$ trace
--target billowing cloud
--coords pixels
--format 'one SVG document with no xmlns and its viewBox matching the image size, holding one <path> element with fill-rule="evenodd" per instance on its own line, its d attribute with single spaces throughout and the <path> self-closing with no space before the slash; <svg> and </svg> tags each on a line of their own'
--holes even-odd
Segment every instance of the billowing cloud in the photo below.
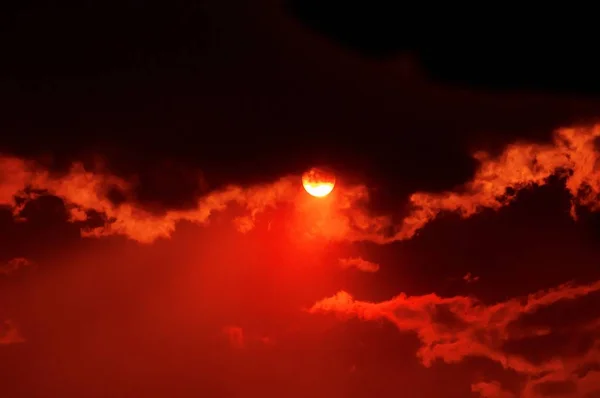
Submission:
<svg viewBox="0 0 600 398">
<path fill-rule="evenodd" d="M 12 157 L 0 156 L 0 205 L 11 207 L 17 218 L 26 204 L 42 195 L 52 195 L 63 199 L 71 222 L 86 222 L 92 212 L 102 215 L 105 221 L 102 226 L 86 227 L 82 229 L 82 236 L 97 237 L 112 235 L 122 235 L 143 243 L 150 243 L 159 238 L 167 238 L 174 232 L 177 222 L 184 221 L 200 224 L 206 223 L 212 214 L 232 206 L 240 207 L 246 213 L 232 221 L 239 232 L 248 232 L 253 228 L 257 216 L 280 203 L 293 203 L 297 205 L 296 211 L 302 223 L 308 222 L 303 230 L 306 236 L 318 235 L 335 240 L 362 240 L 371 236 L 375 239 L 389 223 L 386 218 L 370 217 L 361 204 L 369 198 L 364 186 L 344 187 L 341 183 L 334 195 L 317 203 L 315 198 L 310 198 L 301 190 L 300 179 L 296 176 L 287 176 L 273 182 L 246 187 L 231 185 L 199 197 L 194 207 L 189 209 L 167 209 L 159 214 L 150 211 L 135 200 L 135 184 L 112 174 L 105 170 L 88 170 L 80 163 L 74 163 L 66 174 L 56 176 L 34 162 Z M 111 199 L 115 191 L 125 199 L 116 203 Z"/>
<path fill-rule="evenodd" d="M 586 206 L 594 211 L 600 209 L 600 158 L 597 147 L 600 134 L 600 124 L 585 128 L 558 129 L 551 144 L 517 143 L 509 145 L 497 158 L 485 152 L 478 152 L 474 156 L 481 163 L 473 179 L 454 191 L 438 193 L 416 193 L 410 196 L 411 212 L 402 222 L 395 234 L 388 241 L 408 239 L 444 211 L 458 213 L 463 217 L 469 217 L 483 209 L 498 209 L 508 204 L 514 200 L 518 191 L 530 187 L 544 185 L 552 175 L 558 175 L 565 178 L 567 188 L 573 199 L 572 215 L 576 216 L 576 205 Z"/>
<path fill-rule="evenodd" d="M 377 303 L 357 300 L 344 291 L 315 303 L 309 313 L 332 313 L 345 317 L 356 317 L 366 320 L 386 319 L 391 322 L 401 331 L 416 333 L 422 343 L 417 355 L 424 365 L 430 367 L 436 359 L 449 363 L 457 363 L 468 357 L 484 357 L 504 367 L 526 377 L 528 381 L 524 389 L 525 397 L 542 397 L 544 385 L 556 381 L 573 383 L 576 392 L 600 389 L 600 384 L 590 387 L 594 383 L 588 380 L 598 381 L 595 368 L 590 368 L 583 374 L 583 367 L 592 364 L 600 365 L 600 340 L 599 315 L 581 325 L 573 326 L 592 332 L 593 342 L 583 354 L 551 357 L 536 360 L 524 354 L 518 354 L 509 349 L 512 342 L 545 337 L 553 333 L 552 328 L 542 325 L 523 327 L 519 323 L 543 310 L 563 302 L 590 297 L 600 296 L 600 281 L 585 285 L 565 284 L 552 289 L 540 291 L 521 298 L 517 298 L 494 304 L 487 305 L 473 298 L 463 296 L 443 297 L 433 294 L 418 296 L 399 295 L 387 301 Z M 491 387 L 480 387 L 480 392 Z"/>
<path fill-rule="evenodd" d="M 349 258 L 339 259 L 339 263 L 342 268 L 355 268 L 361 271 L 368 272 L 377 272 L 380 268 L 378 264 L 365 260 L 360 257 Z"/>
<path fill-rule="evenodd" d="M 168 237 L 174 231 L 177 221 L 188 221 L 196 223 L 205 223 L 213 212 L 225 209 L 228 204 L 238 203 L 247 209 L 250 222 L 259 213 L 277 202 L 294 195 L 294 188 L 290 178 L 285 178 L 270 184 L 256 186 L 246 189 L 236 186 L 230 186 L 199 198 L 195 208 L 186 210 L 168 210 L 159 215 L 149 211 L 135 201 L 134 184 L 104 171 L 89 171 L 80 163 L 74 163 L 66 175 L 55 176 L 35 163 L 11 157 L 0 157 L 0 182 L 0 205 L 11 206 L 17 216 L 27 201 L 35 199 L 44 193 L 62 198 L 72 221 L 87 221 L 90 210 L 99 213 L 107 219 L 103 226 L 85 229 L 81 232 L 85 236 L 123 235 L 143 243 L 148 243 L 160 238 Z M 123 202 L 117 204 L 110 200 L 110 195 L 115 189 L 127 199 Z"/>
</svg>

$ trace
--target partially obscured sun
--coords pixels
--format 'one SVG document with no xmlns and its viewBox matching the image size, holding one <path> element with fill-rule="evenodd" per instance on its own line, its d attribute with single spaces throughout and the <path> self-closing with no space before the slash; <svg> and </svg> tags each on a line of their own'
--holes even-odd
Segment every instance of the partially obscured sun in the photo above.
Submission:
<svg viewBox="0 0 600 398">
<path fill-rule="evenodd" d="M 333 190 L 336 181 L 335 176 L 332 172 L 321 168 L 312 168 L 303 174 L 302 178 L 302 182 L 305 189 L 310 195 L 317 197 L 325 197 Z"/>
</svg>

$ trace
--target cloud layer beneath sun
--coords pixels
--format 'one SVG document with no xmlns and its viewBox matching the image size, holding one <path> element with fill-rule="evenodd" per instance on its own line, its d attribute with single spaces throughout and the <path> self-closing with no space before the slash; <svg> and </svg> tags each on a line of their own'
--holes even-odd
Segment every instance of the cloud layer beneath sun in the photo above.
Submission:
<svg viewBox="0 0 600 398">
<path fill-rule="evenodd" d="M 417 192 L 409 196 L 407 204 L 398 203 L 398 213 L 405 207 L 404 215 L 398 222 L 398 214 L 380 215 L 370 211 L 368 187 L 361 185 L 345 185 L 341 175 L 332 194 L 324 198 L 311 198 L 303 191 L 300 176 L 286 176 L 276 181 L 251 186 L 229 185 L 196 198 L 194 207 L 184 209 L 167 209 L 157 212 L 146 207 L 136 196 L 136 183 L 114 174 L 104 167 L 85 168 L 82 163 L 74 163 L 66 173 L 55 173 L 32 160 L 9 156 L 0 156 L 0 205 L 10 209 L 15 220 L 27 222 L 24 209 L 42 196 L 54 196 L 63 200 L 70 222 L 80 225 L 82 237 L 95 238 L 116 235 L 146 244 L 171 237 L 179 223 L 209 224 L 214 214 L 231 209 L 237 211 L 230 226 L 243 234 L 252 231 L 269 211 L 280 206 L 290 206 L 295 230 L 304 239 L 319 239 L 335 242 L 354 242 L 365 241 L 381 245 L 414 238 L 421 229 L 445 212 L 456 213 L 466 219 L 485 209 L 499 209 L 512 203 L 520 190 L 545 185 L 552 176 L 559 176 L 571 198 L 570 214 L 576 219 L 579 209 L 600 210 L 600 126 L 557 130 L 551 143 L 514 142 L 496 156 L 482 152 L 474 154 L 480 165 L 471 180 L 451 191 L 438 193 Z M 308 311 L 312 314 L 329 314 L 368 321 L 382 320 L 393 323 L 399 331 L 417 335 L 421 346 L 416 354 L 423 365 L 430 368 L 437 360 L 452 365 L 473 357 L 486 358 L 518 376 L 521 382 L 518 392 L 495 380 L 481 380 L 472 383 L 471 390 L 483 397 L 544 397 L 557 388 L 564 392 L 563 397 L 591 397 L 600 393 L 600 311 L 592 312 L 586 317 L 566 324 L 541 322 L 537 315 L 560 307 L 576 306 L 583 302 L 591 308 L 600 308 L 600 281 L 585 284 L 567 284 L 494 303 L 485 303 L 469 296 L 413 295 L 400 294 L 388 300 L 376 302 L 356 299 L 348 292 L 341 291 L 314 304 Z M 222 329 L 232 347 L 242 350 L 254 340 L 239 326 L 226 326 Z M 372 273 L 379 271 L 379 264 L 361 257 L 338 258 L 338 266 Z M 0 345 L 25 342 L 14 322 L 6 321 L 0 328 Z M 535 357 L 514 349 L 541 340 L 556 348 L 550 356 Z M 25 258 L 16 258 L 0 265 L 0 276 L 7 277 L 32 264 Z M 584 347 L 574 351 L 562 342 L 572 339 L 585 339 Z M 468 274 L 464 281 L 474 282 L 479 279 Z"/>
</svg>

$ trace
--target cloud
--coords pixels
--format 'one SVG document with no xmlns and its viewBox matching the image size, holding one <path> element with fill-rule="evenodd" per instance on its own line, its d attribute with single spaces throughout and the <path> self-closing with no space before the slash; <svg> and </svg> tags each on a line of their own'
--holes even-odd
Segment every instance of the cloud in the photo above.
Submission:
<svg viewBox="0 0 600 398">
<path fill-rule="evenodd" d="M 416 192 L 409 197 L 410 210 L 407 216 L 397 224 L 388 216 L 373 215 L 368 209 L 369 191 L 364 185 L 347 186 L 341 179 L 330 196 L 319 199 L 305 195 L 298 176 L 287 176 L 271 182 L 250 186 L 230 185 L 198 197 L 190 209 L 165 209 L 160 213 L 152 212 L 136 200 L 136 181 L 128 181 L 100 167 L 91 169 L 74 162 L 67 173 L 57 175 L 32 161 L 8 156 L 0 156 L 0 205 L 9 207 L 16 217 L 20 217 L 25 205 L 43 195 L 53 195 L 63 200 L 71 222 L 82 224 L 82 236 L 93 237 L 120 235 L 144 243 L 170 237 L 179 222 L 207 223 L 212 214 L 234 207 L 243 214 L 232 218 L 233 225 L 241 232 L 248 233 L 256 226 L 260 215 L 281 204 L 291 205 L 293 216 L 288 219 L 300 236 L 341 241 L 370 241 L 382 244 L 410 238 L 443 212 L 455 212 L 466 218 L 474 215 L 483 209 L 498 209 L 511 203 L 519 190 L 542 185 L 553 175 L 561 176 L 573 200 L 572 215 L 576 218 L 578 205 L 594 211 L 600 209 L 600 176 L 597 146 L 600 130 L 600 125 L 587 128 L 562 129 L 556 132 L 553 142 L 546 144 L 516 142 L 508 146 L 497 157 L 481 152 L 474 154 L 480 163 L 473 179 L 452 191 L 437 193 Z M 569 394 L 591 393 L 598 384 L 599 370 L 591 366 L 600 362 L 599 319 L 579 327 L 593 331 L 594 341 L 585 354 L 572 358 L 546 358 L 540 361 L 507 350 L 511 342 L 552 335 L 552 328 L 540 326 L 524 328 L 518 325 L 527 316 L 566 300 L 574 300 L 595 294 L 600 290 L 600 281 L 587 285 L 566 285 L 488 306 L 471 297 L 441 297 L 435 294 L 420 296 L 400 295 L 388 301 L 376 303 L 356 300 L 344 291 L 313 305 L 310 313 L 329 312 L 368 320 L 387 319 L 401 330 L 417 334 L 422 344 L 417 354 L 426 367 L 439 360 L 449 363 L 459 362 L 468 357 L 484 357 L 527 378 L 521 394 L 525 397 L 540 397 L 561 388 Z M 378 265 L 360 258 L 340 259 L 341 267 L 353 267 L 366 272 L 377 272 Z M 242 348 L 248 343 L 242 328 L 232 326 L 223 329 L 233 347 Z M 493 382 L 473 384 L 478 394 L 508 394 Z M 3 341 L 23 340 L 11 322 L 0 329 Z M 16 259 L 0 268 L 1 273 L 9 273 L 26 265 L 25 259 Z M 99 227 L 86 224 L 93 212 L 102 215 L 104 222 Z M 476 281 L 477 277 L 467 274 L 463 279 L 468 282 Z M 115 190 L 123 200 L 112 200 Z"/>
<path fill-rule="evenodd" d="M 447 363 L 457 363 L 469 357 L 483 357 L 499 364 L 504 368 L 518 373 L 529 380 L 524 388 L 524 397 L 543 397 L 538 390 L 549 382 L 566 380 L 573 383 L 577 392 L 587 391 L 591 388 L 599 388 L 600 384 L 593 386 L 597 379 L 596 370 L 581 375 L 583 365 L 600 363 L 600 318 L 589 320 L 582 325 L 572 325 L 583 330 L 593 331 L 593 342 L 584 354 L 574 356 L 552 357 L 536 360 L 524 354 L 517 354 L 507 349 L 507 345 L 514 341 L 543 337 L 552 333 L 552 329 L 540 325 L 528 328 L 521 327 L 520 322 L 546 308 L 565 302 L 600 295 L 600 280 L 586 285 L 565 284 L 552 289 L 540 291 L 527 296 L 487 305 L 473 298 L 463 296 L 443 297 L 433 294 L 418 296 L 399 295 L 387 301 L 373 302 L 355 300 L 351 295 L 343 291 L 317 302 L 309 309 L 309 313 L 333 313 L 343 317 L 355 317 L 365 320 L 376 320 L 385 319 L 391 322 L 401 331 L 416 333 L 421 343 L 417 356 L 427 368 L 438 359 Z M 490 391 L 490 386 L 477 385 L 481 391 Z"/>
<path fill-rule="evenodd" d="M 32 266 L 34 264 L 29 260 L 25 258 L 19 257 L 18 258 L 14 258 L 10 260 L 3 264 L 0 264 L 0 275 L 9 275 L 23 268 Z"/>
<path fill-rule="evenodd" d="M 554 397 L 558 396 L 564 398 L 592 398 L 600 396 L 600 371 L 596 370 L 591 370 L 581 374 L 574 372 L 570 373 L 566 372 L 553 372 L 536 379 L 529 380 L 520 395 L 524 398 L 535 398 Z M 597 365 L 597 359 L 594 363 Z"/>
<path fill-rule="evenodd" d="M 381 229 L 390 225 L 386 217 L 370 217 L 362 204 L 368 200 L 367 187 L 338 185 L 332 196 L 324 199 L 309 198 L 301 189 L 300 176 L 287 176 L 273 182 L 244 187 L 236 185 L 230 185 L 197 198 L 195 206 L 189 209 L 166 209 L 160 215 L 150 211 L 136 201 L 135 184 L 112 174 L 105 169 L 88 170 L 80 163 L 73 163 L 67 174 L 55 175 L 34 162 L 0 155 L 0 184 L 0 205 L 11 207 L 15 217 L 21 217 L 21 213 L 27 203 L 44 195 L 52 195 L 62 199 L 69 214 L 69 221 L 83 223 L 89 220 L 91 213 L 100 214 L 105 222 L 100 226 L 83 226 L 82 235 L 88 237 L 99 237 L 111 235 L 121 235 L 142 243 L 151 243 L 157 239 L 170 237 L 179 221 L 186 221 L 198 224 L 205 224 L 212 214 L 234 206 L 242 209 L 245 214 L 232 220 L 239 232 L 248 232 L 254 228 L 257 216 L 269 209 L 283 203 L 295 203 L 298 224 L 303 224 L 303 234 L 312 237 L 319 236 L 334 240 L 353 240 L 378 239 Z M 113 201 L 114 192 L 119 192 L 120 201 Z"/>
<path fill-rule="evenodd" d="M 82 236 L 97 237 L 112 235 L 122 235 L 143 243 L 151 243 L 157 239 L 170 237 L 180 220 L 200 224 L 207 222 L 212 214 L 234 206 L 242 208 L 245 213 L 232 221 L 240 232 L 248 232 L 254 228 L 257 217 L 264 212 L 281 204 L 293 204 L 296 223 L 301 234 L 310 238 L 318 237 L 339 241 L 370 241 L 381 244 L 412 238 L 423 227 L 444 212 L 455 212 L 466 218 L 484 209 L 498 209 L 511 203 L 519 190 L 545 184 L 551 176 L 558 175 L 565 179 L 566 187 L 573 199 L 571 213 L 576 218 L 577 206 L 584 206 L 594 211 L 600 209 L 600 164 L 597 143 L 600 136 L 600 125 L 588 127 L 563 129 L 556 132 L 552 143 L 544 144 L 518 142 L 507 146 L 500 155 L 494 156 L 481 151 L 474 155 L 480 164 L 473 179 L 452 191 L 437 193 L 416 192 L 409 197 L 409 213 L 398 223 L 394 223 L 391 216 L 371 214 L 368 209 L 369 193 L 364 185 L 346 186 L 340 181 L 333 192 L 324 199 L 310 198 L 302 191 L 299 176 L 287 176 L 275 181 L 247 187 L 231 185 L 199 197 L 191 209 L 166 209 L 160 215 L 150 211 L 136 201 L 136 184 L 114 175 L 101 167 L 89 171 L 80 163 L 73 163 L 68 173 L 56 176 L 34 162 L 9 156 L 0 156 L 0 205 L 10 206 L 17 217 L 27 202 L 45 194 L 57 196 L 63 200 L 72 222 L 86 222 L 91 212 L 103 215 L 105 222 L 100 226 L 87 226 L 82 229 Z M 122 200 L 112 201 L 116 191 Z"/>
<path fill-rule="evenodd" d="M 339 263 L 342 268 L 350 268 L 352 267 L 365 272 L 377 272 L 380 268 L 378 264 L 365 260 L 360 257 L 351 258 L 339 259 Z"/>
<path fill-rule="evenodd" d="M 21 343 L 25 342 L 25 339 L 21 335 L 19 331 L 13 321 L 9 320 L 5 320 L 0 326 L 0 345 L 5 345 Z"/>
<path fill-rule="evenodd" d="M 593 211 L 600 209 L 600 160 L 597 145 L 600 134 L 600 124 L 588 127 L 560 129 L 555 133 L 553 142 L 549 144 L 540 144 L 520 142 L 508 145 L 500 155 L 495 157 L 485 152 L 478 152 L 473 155 L 480 163 L 473 179 L 454 191 L 435 193 L 418 192 L 410 196 L 411 211 L 388 241 L 408 239 L 444 211 L 459 213 L 462 217 L 469 217 L 484 209 L 498 209 L 511 203 L 515 198 L 518 191 L 530 187 L 544 185 L 552 175 L 558 175 L 566 178 L 566 187 L 573 199 L 572 215 L 576 218 L 576 205 L 587 206 Z"/>
<path fill-rule="evenodd" d="M 24 160 L 12 157 L 0 157 L 0 205 L 14 205 L 14 195 L 18 192 L 22 191 L 25 187 L 26 183 L 30 176 Z"/>
<path fill-rule="evenodd" d="M 513 393 L 506 391 L 502 389 L 500 383 L 496 381 L 491 381 L 489 382 L 480 382 L 472 384 L 471 388 L 472 392 L 478 393 L 482 398 L 517 398 Z"/>
<path fill-rule="evenodd" d="M 159 238 L 169 237 L 179 221 L 188 221 L 196 223 L 205 223 L 212 213 L 223 210 L 230 204 L 242 205 L 249 214 L 242 228 L 249 229 L 249 225 L 258 214 L 279 201 L 288 199 L 294 195 L 294 185 L 291 178 L 284 178 L 272 183 L 245 188 L 233 185 L 198 198 L 195 208 L 184 210 L 167 210 L 160 215 L 149 211 L 135 201 L 135 185 L 104 170 L 87 171 L 81 163 L 74 163 L 67 174 L 59 176 L 53 175 L 36 163 L 12 157 L 0 157 L 0 189 L 0 205 L 12 207 L 14 215 L 18 215 L 28 201 L 34 200 L 44 194 L 52 195 L 62 199 L 69 213 L 71 222 L 82 222 L 87 221 L 91 210 L 104 216 L 106 222 L 100 227 L 85 227 L 82 231 L 82 236 L 97 237 L 111 235 L 123 235 L 143 243 L 149 243 Z M 118 204 L 112 202 L 109 195 L 116 190 L 126 199 Z"/>
</svg>

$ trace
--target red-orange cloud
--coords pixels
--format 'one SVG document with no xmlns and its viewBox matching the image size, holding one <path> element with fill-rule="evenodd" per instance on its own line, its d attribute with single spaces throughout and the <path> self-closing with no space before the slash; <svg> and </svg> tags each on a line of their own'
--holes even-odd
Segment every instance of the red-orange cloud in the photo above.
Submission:
<svg viewBox="0 0 600 398">
<path fill-rule="evenodd" d="M 231 185 L 199 197 L 194 208 L 184 210 L 166 209 L 160 214 L 153 213 L 135 200 L 136 185 L 103 169 L 88 170 L 80 163 L 74 163 L 66 174 L 56 175 L 34 162 L 10 156 L 0 156 L 0 205 L 10 207 L 16 217 L 20 217 L 25 204 L 43 195 L 53 195 L 63 200 L 72 222 L 85 222 L 92 211 L 104 215 L 107 221 L 99 227 L 84 227 L 82 236 L 97 237 L 119 234 L 143 243 L 170 237 L 180 221 L 205 224 L 213 214 L 234 205 L 244 213 L 232 221 L 240 232 L 251 232 L 262 213 L 283 203 L 292 205 L 296 230 L 301 236 L 334 240 L 358 241 L 367 240 L 382 244 L 414 237 L 416 233 L 443 212 L 455 212 L 467 218 L 484 209 L 498 209 L 511 203 L 519 190 L 545 184 L 552 175 L 564 177 L 566 188 L 573 198 L 572 214 L 576 217 L 576 206 L 585 206 L 594 211 L 600 209 L 600 165 L 597 147 L 600 125 L 587 128 L 563 129 L 556 132 L 553 142 L 548 144 L 513 143 L 497 156 L 481 152 L 474 155 L 481 162 L 473 179 L 452 191 L 439 193 L 418 192 L 410 196 L 410 212 L 400 223 L 394 225 L 391 217 L 372 215 L 368 210 L 369 193 L 366 186 L 346 186 L 341 180 L 331 195 L 321 199 L 312 198 L 302 191 L 299 176 L 287 176 L 272 182 L 247 187 Z M 599 372 L 594 370 L 580 371 L 585 363 L 600 363 L 600 344 L 598 340 L 583 358 L 555 358 L 537 362 L 505 350 L 505 344 L 517 338 L 543 336 L 551 332 L 543 328 L 517 331 L 510 327 L 526 315 L 565 300 L 574 300 L 600 291 L 600 282 L 587 285 L 564 285 L 551 290 L 538 292 L 523 299 L 513 299 L 491 305 L 485 305 L 470 297 L 441 297 L 435 294 L 410 297 L 402 294 L 388 301 L 377 303 L 356 300 L 345 291 L 314 304 L 310 312 L 328 312 L 365 319 L 387 319 L 401 330 L 418 334 L 422 344 L 417 355 L 427 367 L 437 359 L 451 364 L 473 356 L 487 358 L 528 378 L 520 396 L 544 397 L 547 386 L 559 383 L 576 385 L 576 393 L 591 393 L 600 384 Z M 17 329 L 9 321 L 0 332 L 0 343 L 23 341 Z M 472 390 L 482 395 L 510 393 L 495 384 L 477 383 Z M 361 259 L 341 260 L 341 266 L 353 266 L 364 271 L 375 272 L 379 266 Z M 224 329 L 233 346 L 242 348 L 245 343 L 243 329 L 232 327 Z M 109 195 L 114 188 L 122 193 L 126 201 L 114 204 Z M 588 329 L 599 330 L 600 320 L 586 325 Z M 6 268 L 12 270 L 19 264 L 15 263 Z"/>
<path fill-rule="evenodd" d="M 480 382 L 472 384 L 471 389 L 474 392 L 479 394 L 483 398 L 513 398 L 517 397 L 512 393 L 502 389 L 500 383 L 494 381 L 489 382 Z"/>
<path fill-rule="evenodd" d="M 593 371 L 582 377 L 579 373 L 581 366 L 587 363 L 600 363 L 600 330 L 597 318 L 585 327 L 597 329 L 598 335 L 596 342 L 583 357 L 571 358 L 551 358 L 540 362 L 529 359 L 525 356 L 508 352 L 504 347 L 511 341 L 531 337 L 542 336 L 549 333 L 548 329 L 540 327 L 524 331 L 513 326 L 524 317 L 566 300 L 572 300 L 600 292 L 600 281 L 585 285 L 562 285 L 556 288 L 540 291 L 523 298 L 517 298 L 491 305 L 486 305 L 470 297 L 458 296 L 445 298 L 434 294 L 419 296 L 409 296 L 401 294 L 387 301 L 375 303 L 355 300 L 351 295 L 344 291 L 315 303 L 309 313 L 333 313 L 345 317 L 356 317 L 366 320 L 386 319 L 394 324 L 399 330 L 416 333 L 422 343 L 417 355 L 425 366 L 430 367 L 436 359 L 449 363 L 457 363 L 468 357 L 481 357 L 486 358 L 529 378 L 523 394 L 527 397 L 538 397 L 539 385 L 556 379 L 572 381 L 580 389 L 587 388 L 588 379 L 598 380 Z M 600 388 L 598 383 L 595 388 Z"/>
<path fill-rule="evenodd" d="M 463 217 L 469 217 L 483 209 L 499 209 L 514 200 L 516 192 L 522 189 L 534 186 L 544 185 L 550 176 L 559 175 L 566 177 L 566 187 L 573 197 L 572 213 L 575 217 L 575 204 L 588 207 L 594 211 L 600 209 L 600 181 L 599 154 L 597 148 L 597 141 L 600 136 L 600 124 L 589 127 L 563 129 L 556 131 L 552 144 L 515 143 L 510 145 L 496 158 L 485 152 L 478 152 L 473 156 L 481 163 L 473 179 L 455 191 L 432 194 L 420 192 L 411 195 L 410 200 L 412 211 L 403 221 L 394 235 L 388 241 L 408 239 L 444 211 L 457 212 Z"/>
<path fill-rule="evenodd" d="M 195 208 L 184 210 L 167 210 L 158 216 L 135 202 L 135 185 L 104 170 L 86 170 L 81 163 L 74 163 L 67 175 L 55 176 L 34 162 L 7 156 L 0 157 L 0 205 L 11 206 L 17 216 L 27 200 L 33 200 L 44 192 L 64 199 L 72 221 L 86 221 L 88 212 L 93 210 L 106 216 L 107 222 L 102 227 L 83 229 L 83 236 L 123 235 L 140 242 L 149 243 L 159 238 L 169 237 L 180 220 L 201 224 L 206 223 L 212 214 L 233 205 L 241 207 L 247 212 L 233 221 L 240 232 L 251 231 L 260 213 L 281 203 L 293 203 L 305 235 L 309 237 L 321 237 L 332 240 L 369 241 L 380 243 L 408 239 L 444 211 L 457 212 L 463 217 L 469 217 L 486 208 L 499 209 L 515 199 L 516 192 L 525 188 L 545 184 L 550 176 L 559 175 L 565 177 L 566 187 L 573 197 L 572 215 L 576 215 L 576 205 L 586 206 L 593 210 L 600 209 L 600 172 L 598 165 L 597 139 L 600 135 L 600 125 L 589 127 L 558 130 L 551 144 L 517 143 L 509 145 L 497 158 L 481 151 L 474 155 L 481 163 L 473 179 L 453 191 L 438 193 L 417 192 L 409 197 L 411 211 L 398 225 L 393 225 L 390 216 L 374 216 L 367 211 L 368 192 L 365 186 L 345 186 L 341 180 L 334 192 L 323 200 L 308 197 L 300 188 L 300 176 L 288 176 L 274 182 L 247 187 L 232 185 L 198 198 Z M 109 200 L 109 192 L 115 188 L 125 195 L 126 201 L 117 205 Z"/>
<path fill-rule="evenodd" d="M 339 263 L 342 268 L 355 268 L 361 271 L 366 272 L 377 272 L 380 268 L 378 264 L 365 260 L 360 257 L 355 257 L 353 258 L 349 258 L 339 259 Z"/>
<path fill-rule="evenodd" d="M 155 214 L 135 201 L 135 185 L 104 170 L 87 171 L 81 163 L 74 163 L 67 174 L 54 175 L 34 162 L 5 156 L 0 158 L 0 194 L 0 205 L 9 206 L 17 218 L 28 201 L 34 200 L 45 193 L 63 199 L 72 222 L 87 221 L 90 210 L 102 214 L 106 219 L 106 223 L 99 227 L 82 229 L 82 236 L 97 237 L 112 235 L 122 235 L 143 243 L 150 243 L 160 238 L 168 238 L 174 231 L 178 222 L 185 221 L 200 224 L 206 223 L 212 214 L 234 205 L 242 208 L 245 214 L 232 220 L 239 232 L 248 232 L 253 228 L 257 217 L 268 209 L 283 203 L 292 203 L 296 205 L 296 213 L 304 228 L 303 233 L 307 236 L 319 236 L 335 240 L 361 240 L 372 236 L 376 239 L 382 229 L 389 225 L 385 218 L 370 217 L 362 205 L 369 197 L 364 186 L 345 187 L 341 184 L 335 194 L 318 202 L 301 190 L 300 177 L 288 176 L 273 182 L 246 187 L 231 185 L 198 198 L 194 208 L 183 210 L 168 209 L 160 214 Z M 110 192 L 117 188 L 127 200 L 117 205 L 110 200 Z"/>
</svg>

